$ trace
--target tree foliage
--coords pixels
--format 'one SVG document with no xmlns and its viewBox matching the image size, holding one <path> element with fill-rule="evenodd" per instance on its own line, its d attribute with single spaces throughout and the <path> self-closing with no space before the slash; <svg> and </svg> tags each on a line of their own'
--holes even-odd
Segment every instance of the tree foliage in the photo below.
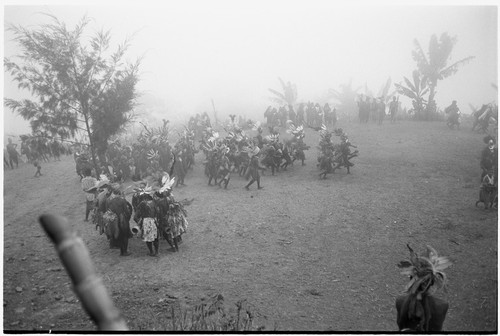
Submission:
<svg viewBox="0 0 500 336">
<path fill-rule="evenodd" d="M 382 85 L 379 91 L 378 96 L 379 98 L 383 98 L 383 99 L 385 103 L 389 103 L 391 99 L 397 92 L 397 90 L 392 90 L 394 91 L 390 92 L 391 87 L 393 83 L 391 77 L 389 77 L 385 83 L 386 84 Z"/>
<path fill-rule="evenodd" d="M 411 80 L 404 76 L 404 80 L 405 84 L 397 83 L 395 85 L 397 92 L 412 99 L 413 109 L 418 120 L 419 119 L 424 119 L 425 112 L 428 101 L 423 97 L 429 92 L 429 88 L 426 81 L 423 77 L 418 70 L 414 70 L 412 75 L 412 80 Z"/>
<path fill-rule="evenodd" d="M 359 87 L 355 89 L 352 86 L 352 80 L 347 83 L 340 85 L 338 90 L 333 89 L 329 89 L 328 93 L 330 98 L 332 98 L 337 102 L 336 106 L 339 114 L 351 115 L 357 111 L 357 106 L 356 101 L 358 97 L 358 93 L 363 87 Z"/>
<path fill-rule="evenodd" d="M 417 39 L 414 40 L 414 49 L 412 53 L 413 60 L 416 61 L 418 70 L 423 77 L 422 80 L 428 83 L 429 89 L 429 96 L 426 111 L 426 118 L 436 110 L 435 97 L 438 80 L 442 80 L 455 74 L 461 66 L 466 64 L 474 58 L 474 56 L 470 56 L 448 65 L 454 47 L 457 42 L 457 38 L 451 36 L 447 33 L 443 33 L 438 40 L 435 34 L 431 36 L 427 53 L 426 54 Z"/>
<path fill-rule="evenodd" d="M 118 46 L 115 51 L 110 51 L 111 36 L 109 31 L 99 31 L 88 39 L 84 33 L 91 19 L 84 16 L 72 30 L 54 16 L 46 14 L 52 19 L 49 23 L 30 29 L 21 26 L 9 25 L 7 29 L 14 34 L 14 38 L 23 52 L 14 59 L 4 58 L 4 69 L 10 73 L 20 89 L 28 90 L 34 98 L 21 100 L 5 99 L 4 104 L 30 122 L 33 132 L 42 131 L 65 138 L 74 138 L 78 131 L 83 131 L 89 138 L 92 157 L 98 171 L 94 150 L 105 151 L 109 138 L 119 132 L 129 119 L 135 102 L 140 60 L 133 63 L 125 63 L 123 59 L 129 45 L 127 40 Z"/>
<path fill-rule="evenodd" d="M 281 105 L 294 105 L 297 100 L 298 95 L 297 94 L 297 88 L 295 84 L 292 84 L 289 80 L 286 84 L 281 78 L 278 78 L 281 84 L 282 88 L 282 92 L 269 88 L 268 90 L 275 95 L 269 99 L 270 100 Z"/>
</svg>

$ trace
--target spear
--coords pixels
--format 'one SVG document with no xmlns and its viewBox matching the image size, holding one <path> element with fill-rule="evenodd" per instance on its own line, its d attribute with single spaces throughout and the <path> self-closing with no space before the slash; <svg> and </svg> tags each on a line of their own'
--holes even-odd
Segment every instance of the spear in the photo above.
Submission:
<svg viewBox="0 0 500 336">
<path fill-rule="evenodd" d="M 128 330 L 125 320 L 122 317 L 119 310 L 115 307 L 100 277 L 98 277 L 88 251 L 82 239 L 76 236 L 75 232 L 68 229 L 68 225 L 67 220 L 62 217 L 53 215 L 45 214 L 39 218 L 41 225 L 54 244 L 60 259 L 71 279 L 73 283 L 73 289 L 82 303 L 82 306 L 97 326 L 99 330 L 110 330 L 121 331 Z"/>
<path fill-rule="evenodd" d="M 213 109 L 215 125 L 216 126 L 218 125 L 217 114 L 215 107 L 214 101 L 212 98 L 211 101 Z"/>
</svg>

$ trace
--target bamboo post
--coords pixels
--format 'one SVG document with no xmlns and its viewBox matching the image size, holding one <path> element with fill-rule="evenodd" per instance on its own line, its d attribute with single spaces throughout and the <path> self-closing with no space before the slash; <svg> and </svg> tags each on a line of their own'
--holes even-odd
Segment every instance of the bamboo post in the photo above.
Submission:
<svg viewBox="0 0 500 336">
<path fill-rule="evenodd" d="M 98 277 L 88 251 L 82 239 L 76 235 L 76 233 L 68 229 L 67 220 L 63 217 L 47 214 L 40 216 L 39 220 L 46 233 L 54 244 L 60 259 L 71 279 L 73 283 L 73 289 L 82 303 L 82 306 L 97 326 L 99 330 L 128 330 L 125 320 L 122 317 L 119 310 L 115 307 L 100 277 Z"/>
</svg>

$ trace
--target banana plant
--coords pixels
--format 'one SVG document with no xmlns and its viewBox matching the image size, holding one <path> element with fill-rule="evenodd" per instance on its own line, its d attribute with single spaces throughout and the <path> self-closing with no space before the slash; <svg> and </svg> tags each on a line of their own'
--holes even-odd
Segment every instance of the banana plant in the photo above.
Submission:
<svg viewBox="0 0 500 336">
<path fill-rule="evenodd" d="M 278 78 L 281 84 L 282 88 L 282 92 L 269 88 L 268 90 L 275 95 L 271 97 L 270 96 L 270 100 L 281 105 L 294 105 L 297 100 L 298 95 L 297 94 L 297 88 L 295 84 L 292 84 L 289 80 L 286 84 L 281 78 Z"/>
<path fill-rule="evenodd" d="M 474 56 L 470 56 L 448 65 L 448 61 L 451 57 L 451 53 L 458 39 L 445 33 L 443 33 L 438 40 L 436 34 L 432 35 L 429 44 L 428 53 L 426 54 L 417 39 L 414 40 L 414 49 L 412 53 L 412 57 L 417 63 L 417 67 L 419 71 L 423 76 L 423 80 L 426 81 L 429 87 L 428 109 L 432 107 L 435 108 L 435 103 L 434 98 L 436 94 L 436 89 L 438 81 L 446 78 L 456 73 L 460 66 L 464 65 L 473 59 L 474 59 Z"/>
<path fill-rule="evenodd" d="M 400 83 L 395 83 L 395 85 L 397 92 L 412 99 L 413 108 L 417 118 L 422 119 L 428 103 L 424 96 L 428 93 L 430 89 L 426 81 L 423 77 L 418 70 L 414 70 L 412 74 L 413 81 L 404 76 L 405 85 Z"/>
<path fill-rule="evenodd" d="M 397 92 L 397 90 L 392 90 L 394 91 L 390 92 L 389 91 L 392 85 L 392 81 L 391 77 L 389 77 L 386 82 L 380 89 L 377 97 L 379 97 L 383 98 L 384 102 L 387 104 L 389 103 L 391 99 Z"/>
</svg>

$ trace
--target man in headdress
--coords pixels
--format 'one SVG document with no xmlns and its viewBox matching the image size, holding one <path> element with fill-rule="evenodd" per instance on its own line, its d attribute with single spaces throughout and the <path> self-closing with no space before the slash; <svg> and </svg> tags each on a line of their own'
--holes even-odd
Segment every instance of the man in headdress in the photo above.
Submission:
<svg viewBox="0 0 500 336">
<path fill-rule="evenodd" d="M 174 163 L 174 174 L 176 178 L 176 188 L 180 185 L 185 186 L 184 181 L 184 177 L 185 179 L 186 172 L 183 159 L 184 155 L 184 149 L 178 149 L 177 153 L 175 153 L 176 157 L 176 161 Z"/>
<path fill-rule="evenodd" d="M 245 187 L 246 190 L 249 190 L 250 185 L 251 185 L 255 182 L 257 182 L 257 186 L 259 190 L 260 189 L 264 188 L 260 185 L 260 178 L 259 169 L 263 169 L 260 166 L 259 162 L 258 155 L 260 151 L 259 147 L 255 147 L 250 154 L 251 156 L 249 168 L 249 172 L 251 179 L 250 181 Z"/>
<path fill-rule="evenodd" d="M 490 136 L 487 136 L 482 139 L 488 145 L 482 150 L 481 155 L 480 166 L 482 170 L 481 181 L 483 181 L 485 175 L 492 172 L 494 177 L 494 184 L 497 185 L 498 167 L 497 168 L 498 153 L 498 149 L 494 138 Z"/>
<path fill-rule="evenodd" d="M 380 97 L 379 99 L 378 108 L 378 124 L 381 125 L 385 116 L 385 113 L 386 105 L 384 101 L 384 97 Z"/>
<path fill-rule="evenodd" d="M 104 215 L 107 210 L 107 205 L 106 203 L 107 199 L 110 195 L 110 191 L 108 188 L 110 182 L 105 175 L 101 175 L 101 180 L 95 184 L 96 193 L 95 202 L 96 216 L 95 220 L 96 224 L 96 228 L 99 227 L 100 234 L 103 234 L 105 230 Z M 110 239 L 110 248 L 115 248 L 115 244 L 114 241 Z"/>
<path fill-rule="evenodd" d="M 398 101 L 397 101 L 395 96 L 394 95 L 393 99 L 389 105 L 389 111 L 392 124 L 393 122 L 394 124 L 396 120 L 396 116 L 398 108 Z"/>
<path fill-rule="evenodd" d="M 108 195 L 106 201 L 106 212 L 103 217 L 104 218 L 106 234 L 110 240 L 110 247 L 118 247 L 120 250 L 120 256 L 128 256 L 131 254 L 128 250 L 128 241 L 132 236 L 129 223 L 132 213 L 132 205 L 123 197 L 118 183 L 114 183 L 108 186 Z M 109 220 L 105 219 L 109 216 Z"/>
<path fill-rule="evenodd" d="M 401 261 L 397 266 L 404 270 L 400 273 L 409 277 L 410 281 L 406 287 L 406 294 L 396 297 L 397 323 L 400 331 L 405 332 L 441 332 L 449 306 L 448 302 L 433 295 L 438 290 L 445 287 L 445 282 L 446 278 L 443 271 L 453 263 L 446 257 L 438 256 L 437 251 L 430 246 L 427 246 L 427 251 L 422 257 L 417 254 L 407 245 L 410 250 L 411 255 L 410 260 Z"/>
<path fill-rule="evenodd" d="M 218 183 L 219 187 L 224 181 L 224 189 L 226 189 L 230 179 L 231 168 L 231 164 L 227 155 L 229 151 L 229 147 L 225 147 L 221 149 L 221 156 L 219 166 L 218 175 L 222 177 Z"/>
<path fill-rule="evenodd" d="M 11 168 L 14 169 L 14 162 L 16 166 L 17 169 L 18 167 L 18 158 L 19 154 L 16 148 L 17 146 L 18 145 L 13 143 L 11 138 L 8 139 L 7 151 L 9 155 L 9 163 Z"/>
<path fill-rule="evenodd" d="M 159 225 L 157 219 L 157 209 L 152 195 L 145 193 L 143 199 L 138 206 L 134 216 L 134 221 L 138 224 L 141 229 L 142 234 L 141 235 L 144 242 L 145 242 L 149 252 L 148 255 L 151 256 L 157 256 L 159 247 Z"/>
<path fill-rule="evenodd" d="M 350 174 L 350 167 L 354 166 L 355 165 L 348 160 L 351 158 L 357 156 L 357 151 L 351 154 L 350 147 L 352 147 L 357 148 L 357 147 L 351 144 L 346 133 L 345 135 L 345 133 L 340 136 L 341 140 L 340 149 L 340 156 L 341 154 L 340 160 L 339 160 L 337 165 L 333 168 L 333 172 L 338 168 L 340 168 L 343 164 L 347 169 L 347 174 Z"/>
<path fill-rule="evenodd" d="M 84 192 L 85 192 L 86 198 L 85 222 L 88 222 L 88 218 L 91 211 L 94 207 L 94 203 L 96 198 L 96 194 L 97 190 L 95 186 L 98 182 L 96 178 L 91 175 L 91 170 L 89 167 L 85 167 L 83 170 L 84 177 L 82 178 L 81 185 Z"/>
<path fill-rule="evenodd" d="M 297 115 L 296 123 L 299 124 L 305 123 L 304 122 L 304 110 L 305 106 L 304 103 L 300 103 L 298 108 Z"/>
<path fill-rule="evenodd" d="M 456 124 L 458 129 L 460 123 L 459 120 L 460 111 L 457 105 L 457 101 L 453 100 L 451 105 L 449 106 L 445 109 L 445 113 L 449 115 L 448 118 L 447 123 L 449 127 L 453 127 Z"/>
</svg>

